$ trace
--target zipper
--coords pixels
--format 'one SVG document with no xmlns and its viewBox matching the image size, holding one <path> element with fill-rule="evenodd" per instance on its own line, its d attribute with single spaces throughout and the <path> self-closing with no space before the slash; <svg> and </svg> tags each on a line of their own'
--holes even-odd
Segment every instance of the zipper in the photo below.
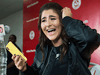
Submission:
<svg viewBox="0 0 100 75">
<path fill-rule="evenodd" d="M 42 74 L 43 75 L 48 65 L 49 61 L 53 48 L 52 48 L 50 52 L 50 54 L 48 60 L 48 61 L 44 70 Z"/>
</svg>

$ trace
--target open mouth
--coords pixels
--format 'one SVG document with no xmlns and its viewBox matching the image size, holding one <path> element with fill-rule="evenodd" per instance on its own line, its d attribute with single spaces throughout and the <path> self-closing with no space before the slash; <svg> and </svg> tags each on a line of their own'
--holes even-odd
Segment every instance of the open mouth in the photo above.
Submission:
<svg viewBox="0 0 100 75">
<path fill-rule="evenodd" d="M 56 31 L 56 29 L 55 29 L 51 29 L 46 31 L 51 32 Z"/>
</svg>

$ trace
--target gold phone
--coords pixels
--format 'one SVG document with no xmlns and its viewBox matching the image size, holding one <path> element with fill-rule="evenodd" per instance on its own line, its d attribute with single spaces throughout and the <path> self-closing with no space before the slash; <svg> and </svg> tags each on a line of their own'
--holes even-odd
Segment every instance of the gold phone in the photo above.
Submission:
<svg viewBox="0 0 100 75">
<path fill-rule="evenodd" d="M 13 55 L 16 54 L 17 55 L 21 55 L 23 60 L 24 57 L 24 61 L 27 61 L 27 59 L 19 50 L 11 41 L 7 43 L 9 44 L 6 45 L 6 49 Z"/>
</svg>

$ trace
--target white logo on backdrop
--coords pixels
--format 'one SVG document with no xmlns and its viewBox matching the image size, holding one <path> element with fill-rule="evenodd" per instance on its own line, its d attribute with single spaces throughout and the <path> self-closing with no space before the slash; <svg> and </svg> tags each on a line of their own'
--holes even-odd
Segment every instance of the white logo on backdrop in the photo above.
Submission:
<svg viewBox="0 0 100 75">
<path fill-rule="evenodd" d="M 38 17 L 31 19 L 26 21 L 26 22 L 30 22 L 38 19 L 40 17 Z"/>
<path fill-rule="evenodd" d="M 26 7 L 29 8 L 39 3 L 37 0 L 36 2 L 31 4 Z"/>
<path fill-rule="evenodd" d="M 72 8 L 76 10 L 80 7 L 81 3 L 81 0 L 73 0 L 72 4 Z"/>
<path fill-rule="evenodd" d="M 35 36 L 35 32 L 34 31 L 30 31 L 29 36 L 30 39 L 33 40 Z"/>
<path fill-rule="evenodd" d="M 27 53 L 35 52 L 37 50 L 33 49 L 33 51 L 31 48 L 30 50 L 26 50 L 26 54 Z"/>
<path fill-rule="evenodd" d="M 82 22 L 86 24 L 87 22 L 88 24 L 88 20 L 86 20 Z"/>
</svg>

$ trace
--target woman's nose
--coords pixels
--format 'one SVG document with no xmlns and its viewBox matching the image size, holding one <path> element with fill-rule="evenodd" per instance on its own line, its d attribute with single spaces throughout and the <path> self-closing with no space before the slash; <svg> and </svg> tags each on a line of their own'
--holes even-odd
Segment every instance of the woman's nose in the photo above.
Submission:
<svg viewBox="0 0 100 75">
<path fill-rule="evenodd" d="M 46 23 L 47 26 L 50 26 L 51 25 L 51 21 L 48 20 Z"/>
</svg>

